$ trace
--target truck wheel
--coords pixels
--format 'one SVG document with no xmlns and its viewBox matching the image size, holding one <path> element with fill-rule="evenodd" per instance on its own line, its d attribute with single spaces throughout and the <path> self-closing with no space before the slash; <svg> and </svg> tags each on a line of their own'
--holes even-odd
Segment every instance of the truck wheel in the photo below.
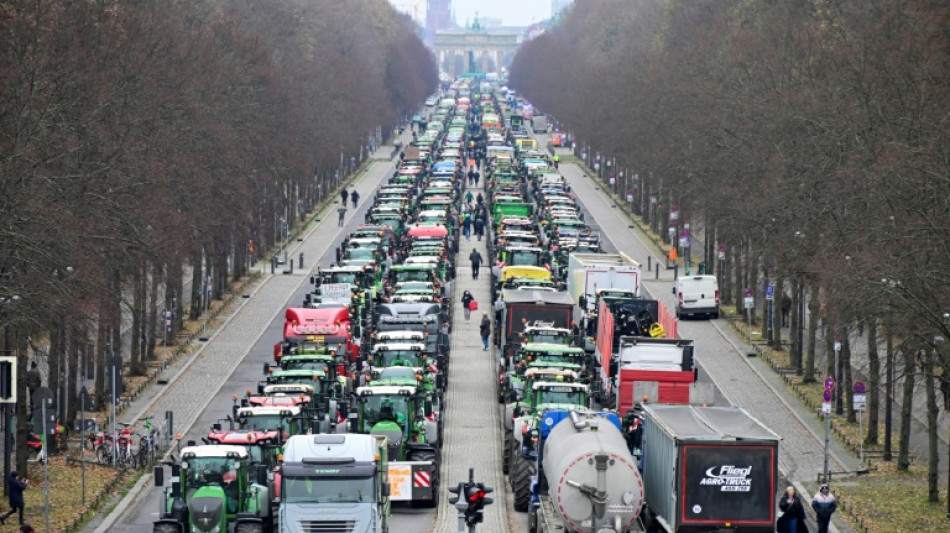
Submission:
<svg viewBox="0 0 950 533">
<path fill-rule="evenodd" d="M 243 522 L 238 524 L 235 529 L 235 533 L 263 533 L 263 525 L 259 523 L 249 522 Z"/>
<path fill-rule="evenodd" d="M 531 477 L 534 473 L 534 464 L 529 457 L 524 456 L 522 453 L 517 453 L 513 458 L 509 468 L 512 472 L 511 476 L 513 495 L 514 493 L 514 509 L 519 512 L 526 512 L 529 508 L 531 496 Z"/>
<path fill-rule="evenodd" d="M 153 525 L 153 533 L 180 533 L 181 529 L 177 524 L 163 523 L 159 523 Z"/>
<path fill-rule="evenodd" d="M 538 530 L 538 525 L 537 508 L 533 507 L 529 510 L 528 519 L 528 533 L 536 533 Z"/>
</svg>

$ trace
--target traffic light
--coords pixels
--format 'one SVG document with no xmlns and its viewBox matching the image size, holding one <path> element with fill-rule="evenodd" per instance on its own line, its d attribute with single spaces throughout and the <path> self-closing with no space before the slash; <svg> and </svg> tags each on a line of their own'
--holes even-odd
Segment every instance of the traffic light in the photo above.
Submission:
<svg viewBox="0 0 950 533">
<path fill-rule="evenodd" d="M 485 506 L 493 503 L 493 498 L 486 495 L 493 492 L 493 488 L 482 483 L 476 484 L 470 484 L 465 487 L 465 495 L 468 507 L 465 513 L 465 521 L 468 526 L 473 526 L 483 521 L 483 510 Z"/>
<path fill-rule="evenodd" d="M 0 403 L 15 403 L 17 390 L 16 386 L 17 368 L 17 361 L 15 356 L 0 356 Z"/>
<path fill-rule="evenodd" d="M 458 486 L 447 489 L 453 495 L 449 497 L 449 502 L 454 505 L 454 504 L 458 503 L 460 496 L 461 495 L 466 493 L 466 484 L 462 483 L 461 482 Z"/>
</svg>

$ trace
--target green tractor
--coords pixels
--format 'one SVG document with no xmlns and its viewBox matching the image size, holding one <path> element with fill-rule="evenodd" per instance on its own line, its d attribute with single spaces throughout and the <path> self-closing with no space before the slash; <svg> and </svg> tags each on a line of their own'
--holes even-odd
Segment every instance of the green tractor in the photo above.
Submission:
<svg viewBox="0 0 950 533">
<path fill-rule="evenodd" d="M 405 477 L 408 481 L 404 487 L 396 484 L 391 496 L 392 501 L 407 501 L 427 507 L 434 507 L 438 504 L 440 448 L 437 414 L 433 411 L 431 399 L 421 388 L 414 386 L 397 386 L 380 383 L 376 386 L 361 387 L 356 391 L 359 402 L 356 427 L 350 429 L 358 433 L 387 436 L 390 479 Z"/>
<path fill-rule="evenodd" d="M 509 403 L 525 394 L 526 371 L 533 369 L 541 369 L 545 368 L 567 370 L 576 373 L 585 379 L 589 379 L 592 370 L 588 364 L 589 356 L 582 348 L 562 344 L 530 342 L 521 345 L 511 358 L 501 360 L 499 383 L 499 403 Z"/>
<path fill-rule="evenodd" d="M 181 450 L 180 460 L 172 465 L 172 484 L 162 492 L 162 513 L 153 526 L 153 533 L 178 533 L 184 531 L 195 533 L 232 532 L 237 533 L 261 533 L 272 530 L 273 526 L 267 476 L 267 466 L 263 464 L 254 465 L 247 450 L 241 446 L 221 445 L 205 445 L 201 446 L 188 446 Z M 164 482 L 164 469 L 160 466 L 155 468 L 154 479 L 155 485 L 161 487 Z"/>
</svg>

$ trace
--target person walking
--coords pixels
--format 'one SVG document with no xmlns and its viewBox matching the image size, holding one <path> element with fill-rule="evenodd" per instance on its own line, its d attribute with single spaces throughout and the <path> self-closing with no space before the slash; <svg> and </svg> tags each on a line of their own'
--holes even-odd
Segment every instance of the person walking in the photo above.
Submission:
<svg viewBox="0 0 950 533">
<path fill-rule="evenodd" d="M 471 303 L 474 299 L 473 295 L 467 290 L 465 290 L 461 298 L 464 310 L 464 317 L 466 322 L 470 321 L 470 316 L 471 308 L 470 310 Z"/>
<path fill-rule="evenodd" d="M 341 199 L 341 203 L 345 206 L 347 202 L 349 196 L 349 192 L 347 191 L 345 187 L 341 190 L 340 195 Z"/>
<path fill-rule="evenodd" d="M 479 182 L 480 178 L 480 173 L 476 170 L 473 175 L 473 182 L 475 187 L 478 187 Z"/>
<path fill-rule="evenodd" d="M 354 190 L 350 196 L 354 208 L 356 208 L 359 200 L 360 196 L 358 192 Z"/>
<path fill-rule="evenodd" d="M 468 184 L 473 186 L 474 182 L 474 171 L 470 169 L 467 174 L 468 180 Z"/>
<path fill-rule="evenodd" d="M 837 507 L 837 503 L 835 497 L 831 494 L 828 484 L 822 484 L 820 488 L 819 493 L 815 495 L 812 501 L 812 507 L 817 515 L 818 533 L 828 533 L 829 529 L 829 525 L 831 518 Z"/>
<path fill-rule="evenodd" d="M 491 321 L 486 311 L 483 313 L 480 325 L 480 333 L 483 344 L 484 351 L 489 351 L 489 339 L 491 332 Z"/>
<path fill-rule="evenodd" d="M 484 219 L 480 216 L 476 216 L 473 224 L 474 226 L 474 231 L 478 241 L 480 241 L 484 235 L 484 230 L 485 226 Z"/>
<path fill-rule="evenodd" d="M 471 204 L 474 198 L 474 196 L 470 190 L 466 192 L 465 201 L 466 199 L 466 204 Z"/>
<path fill-rule="evenodd" d="M 466 239 L 466 240 L 470 240 L 472 225 L 472 218 L 471 214 L 464 214 L 463 217 L 463 233 Z"/>
<path fill-rule="evenodd" d="M 338 224 L 339 228 L 344 226 L 344 221 L 347 209 L 345 199 L 337 210 L 339 215 Z"/>
<path fill-rule="evenodd" d="M 20 525 L 24 525 L 24 521 L 23 517 L 24 511 L 24 504 L 23 493 L 27 488 L 28 484 L 28 480 L 20 480 L 19 475 L 17 471 L 12 471 L 7 479 L 8 491 L 8 499 L 10 507 L 9 511 L 0 517 L 0 524 L 4 524 L 6 519 L 16 512 L 19 512 L 19 521 Z"/>
<path fill-rule="evenodd" d="M 474 280 L 478 280 L 479 269 L 483 259 L 481 255 L 477 249 L 473 249 L 469 257 L 471 261 L 472 267 L 472 275 Z"/>
<path fill-rule="evenodd" d="M 803 505 L 797 495 L 794 486 L 789 486 L 779 502 L 779 507 L 783 514 L 779 519 L 777 523 L 777 533 L 809 533 L 805 522 L 805 513 Z"/>
</svg>

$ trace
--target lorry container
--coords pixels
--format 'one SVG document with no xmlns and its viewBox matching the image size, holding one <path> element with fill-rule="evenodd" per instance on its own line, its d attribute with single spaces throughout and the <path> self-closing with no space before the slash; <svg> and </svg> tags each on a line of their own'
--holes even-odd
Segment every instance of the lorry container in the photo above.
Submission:
<svg viewBox="0 0 950 533">
<path fill-rule="evenodd" d="M 612 289 L 629 291 L 633 296 L 638 297 L 640 293 L 641 265 L 626 254 L 622 252 L 617 254 L 570 253 L 568 263 L 569 275 L 567 281 L 568 291 L 573 299 L 581 307 L 580 312 L 590 312 L 596 309 L 597 291 Z"/>
<path fill-rule="evenodd" d="M 529 531 L 533 533 L 563 532 L 578 533 L 625 533 L 642 530 L 638 520 L 644 498 L 644 485 L 635 460 L 620 429 L 620 422 L 615 413 L 570 412 L 560 411 L 544 411 L 539 430 L 538 473 L 534 480 L 534 488 L 529 517 Z"/>
<path fill-rule="evenodd" d="M 651 396 L 647 394 L 650 402 L 665 404 L 690 404 L 692 386 L 697 378 L 694 360 L 694 344 L 693 340 L 638 337 L 621 337 L 617 361 L 617 372 L 611 387 L 615 392 L 616 401 L 610 405 L 622 414 L 627 413 L 644 394 L 638 391 L 638 385 L 646 383 L 655 383 L 656 393 Z"/>
<path fill-rule="evenodd" d="M 502 296 L 505 306 L 500 337 L 502 352 L 502 366 L 506 366 L 505 361 L 512 356 L 512 349 L 521 343 L 518 335 L 528 327 L 571 328 L 573 309 L 573 302 L 570 296 L 565 292 L 550 292 L 534 290 L 502 289 Z"/>
<path fill-rule="evenodd" d="M 548 129 L 547 121 L 546 116 L 542 115 L 534 115 L 531 120 L 532 124 L 532 128 L 535 133 L 546 133 Z"/>
<path fill-rule="evenodd" d="M 725 531 L 745 533 L 774 532 L 776 517 L 775 497 L 776 493 L 778 444 L 780 437 L 739 407 L 700 407 L 685 405 L 643 405 L 642 409 L 643 423 L 643 480 L 645 491 L 647 530 L 653 532 L 704 532 Z"/>
<path fill-rule="evenodd" d="M 294 435 L 286 442 L 280 472 L 279 533 L 307 533 L 315 531 L 347 531 L 355 533 L 381 533 L 387 531 L 390 511 L 386 437 L 377 435 L 343 434 Z"/>
</svg>

